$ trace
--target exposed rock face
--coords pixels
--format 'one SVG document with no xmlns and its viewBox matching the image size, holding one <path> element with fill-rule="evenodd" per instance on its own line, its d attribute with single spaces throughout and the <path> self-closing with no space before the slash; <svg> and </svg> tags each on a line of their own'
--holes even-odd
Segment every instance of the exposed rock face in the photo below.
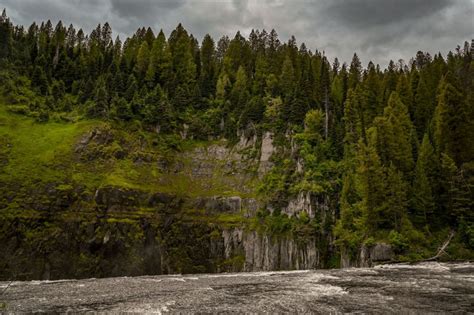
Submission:
<svg viewBox="0 0 474 315">
<path fill-rule="evenodd" d="M 210 198 L 204 198 L 197 200 L 196 205 L 200 208 L 205 208 L 208 212 L 213 213 L 240 213 L 242 209 L 242 198 L 238 196 L 230 197 L 224 197 L 217 196 Z"/>
<path fill-rule="evenodd" d="M 244 231 L 240 229 L 224 230 L 222 234 L 224 240 L 225 258 L 229 259 L 236 254 L 243 253 L 245 257 L 245 262 L 243 268 L 244 271 L 256 271 L 313 269 L 321 266 L 320 255 L 314 240 L 311 240 L 303 244 L 298 244 L 294 239 L 284 236 L 278 237 L 274 237 L 264 234 L 262 235 L 255 231 Z"/>
<path fill-rule="evenodd" d="M 351 259 L 350 255 L 344 250 L 342 251 L 341 256 L 341 268 L 358 267 L 371 267 L 379 262 L 383 262 L 393 260 L 395 256 L 393 249 L 389 244 L 383 243 L 378 243 L 373 246 L 368 246 L 364 245 L 360 248 L 359 255 L 356 259 Z"/>
<path fill-rule="evenodd" d="M 195 181 L 200 181 L 203 186 L 207 188 L 216 187 L 228 187 L 233 191 L 245 192 L 246 193 L 251 192 L 251 187 L 247 184 L 253 177 L 253 169 L 254 161 L 247 161 L 241 153 L 237 149 L 227 147 L 225 142 L 202 147 L 198 147 L 192 150 L 183 153 L 182 157 L 186 164 L 179 169 L 175 169 L 174 174 L 184 175 Z M 163 162 L 163 167 L 174 167 L 170 165 L 165 165 Z"/>
<path fill-rule="evenodd" d="M 75 152 L 77 153 L 81 153 L 85 150 L 86 150 L 89 145 L 93 143 L 100 145 L 108 144 L 108 143 L 112 142 L 114 138 L 112 133 L 107 129 L 95 128 L 90 132 L 84 135 L 79 141 L 75 148 Z"/>
<path fill-rule="evenodd" d="M 314 218 L 314 212 L 312 206 L 311 197 L 309 192 L 300 192 L 297 197 L 297 198 L 291 200 L 286 208 L 284 208 L 283 212 L 290 216 L 294 216 L 299 214 L 301 212 L 306 212 L 309 216 L 310 218 Z"/>
<path fill-rule="evenodd" d="M 311 241 L 303 245 L 298 245 L 292 238 L 273 239 L 267 235 L 260 235 L 255 231 L 245 235 L 244 242 L 245 255 L 246 259 L 245 261 L 244 270 L 249 271 L 276 270 L 309 269 L 317 268 L 319 265 L 319 257 L 315 242 Z"/>
<path fill-rule="evenodd" d="M 103 187 L 96 190 L 94 200 L 98 206 L 109 211 L 121 211 L 141 207 L 159 208 L 164 205 L 175 207 L 180 205 L 180 203 L 185 204 L 186 207 L 205 210 L 209 214 L 221 214 L 225 213 L 234 214 L 243 214 L 247 217 L 252 217 L 263 204 L 253 198 L 243 198 L 239 196 L 235 196 L 225 197 L 219 196 L 195 198 L 190 198 L 178 197 L 174 195 L 166 193 L 149 193 L 137 190 L 112 187 Z"/>
<path fill-rule="evenodd" d="M 103 187 L 96 190 L 94 198 L 97 205 L 106 209 L 109 211 L 117 211 L 140 207 L 157 207 L 164 204 L 170 205 L 169 204 L 178 199 L 176 196 L 165 193 L 148 193 L 143 191 L 113 187 Z"/>
<path fill-rule="evenodd" d="M 373 262 L 384 261 L 388 261 L 393 259 L 394 257 L 394 253 L 392 248 L 389 244 L 383 243 L 377 243 L 375 246 L 370 249 L 370 257 Z"/>
<path fill-rule="evenodd" d="M 271 132 L 263 133 L 259 157 L 259 140 L 255 132 L 241 137 L 238 146 L 229 147 L 225 141 L 218 141 L 203 146 L 199 145 L 171 157 L 152 151 L 131 152 L 127 138 L 122 141 L 119 135 L 106 128 L 96 128 L 79 139 L 74 148 L 74 160 L 81 163 L 125 159 L 131 164 L 152 170 L 158 175 L 151 176 L 144 190 L 125 187 L 140 187 L 140 182 L 131 181 L 131 185 L 106 181 L 108 186 L 97 185 L 82 186 L 75 182 L 49 183 L 24 192 L 19 209 L 32 209 L 31 219 L 12 217 L 4 226 L 12 226 L 0 241 L 4 246 L 5 259 L 0 258 L 0 278 L 20 273 L 24 279 L 97 277 L 146 274 L 309 269 L 325 266 L 327 256 L 321 239 L 330 239 L 330 235 L 306 229 L 296 236 L 292 227 L 280 230 L 262 229 L 253 225 L 258 210 L 271 207 L 255 197 L 255 190 L 259 175 L 272 167 L 271 157 L 276 150 Z M 312 218 L 321 218 L 321 226 L 333 215 L 327 197 L 301 192 L 286 205 L 283 199 L 281 212 L 298 217 L 303 210 Z M 16 194 L 13 188 L 0 203 L 12 204 Z M 265 220 L 280 219 L 284 217 L 267 217 L 268 212 L 262 211 Z M 48 223 L 38 228 L 39 219 Z"/>
<path fill-rule="evenodd" d="M 189 129 L 189 125 L 185 124 L 183 124 L 183 127 L 182 131 L 180 131 L 181 138 L 183 139 L 187 139 L 187 137 Z"/>
<path fill-rule="evenodd" d="M 270 132 L 265 132 L 262 137 L 260 164 L 259 171 L 262 172 L 266 172 L 271 166 L 270 158 L 275 151 L 275 148 L 273 144 L 273 134 Z"/>
<path fill-rule="evenodd" d="M 241 150 L 249 147 L 253 147 L 256 145 L 257 141 L 257 135 L 255 134 L 251 136 L 246 136 L 244 132 L 242 132 L 239 138 L 239 141 L 236 147 L 237 150 Z"/>
<path fill-rule="evenodd" d="M 290 200 L 287 206 L 281 211 L 289 216 L 299 216 L 301 212 L 306 212 L 311 219 L 317 217 L 322 222 L 326 222 L 333 219 L 335 214 L 332 206 L 329 196 L 327 194 L 321 195 L 315 195 L 308 192 L 301 191 L 296 198 Z"/>
</svg>

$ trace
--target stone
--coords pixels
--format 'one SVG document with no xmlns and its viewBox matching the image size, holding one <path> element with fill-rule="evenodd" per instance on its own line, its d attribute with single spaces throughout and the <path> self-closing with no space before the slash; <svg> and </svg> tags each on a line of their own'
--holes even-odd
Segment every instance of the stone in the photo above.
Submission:
<svg viewBox="0 0 474 315">
<path fill-rule="evenodd" d="M 393 248 L 389 244 L 383 243 L 378 243 L 370 249 L 370 257 L 373 262 L 382 261 L 388 261 L 393 259 L 394 257 L 394 253 Z"/>
<path fill-rule="evenodd" d="M 290 200 L 287 207 L 283 209 L 283 213 L 287 214 L 289 216 L 296 216 L 300 214 L 302 212 L 306 212 L 310 218 L 314 218 L 314 213 L 311 202 L 311 195 L 309 192 L 305 192 L 301 191 L 298 195 L 296 199 L 294 199 Z"/>
<path fill-rule="evenodd" d="M 306 269 L 312 269 L 321 266 L 319 254 L 316 245 L 315 240 L 311 240 L 303 244 L 297 244 L 294 239 L 287 237 L 276 238 L 265 234 L 260 234 L 255 231 L 242 231 L 242 229 L 237 229 L 233 231 L 225 230 L 223 234 L 225 253 L 226 258 L 232 257 L 235 252 L 243 251 L 245 256 L 244 271 L 260 271 Z"/>
<path fill-rule="evenodd" d="M 264 173 L 268 171 L 272 166 L 272 162 L 270 160 L 271 157 L 275 151 L 275 147 L 273 145 L 273 133 L 269 132 L 265 132 L 262 138 L 261 151 L 259 167 L 258 169 L 259 173 Z"/>
<path fill-rule="evenodd" d="M 273 153 L 274 153 L 275 149 L 273 145 L 273 134 L 270 132 L 265 132 L 262 138 L 261 153 L 260 162 L 268 162 Z"/>
<path fill-rule="evenodd" d="M 204 209 L 210 213 L 240 213 L 242 209 L 242 198 L 238 196 L 226 197 L 215 196 L 210 198 L 201 198 L 197 200 L 196 205 L 199 209 L 200 208 Z"/>
</svg>

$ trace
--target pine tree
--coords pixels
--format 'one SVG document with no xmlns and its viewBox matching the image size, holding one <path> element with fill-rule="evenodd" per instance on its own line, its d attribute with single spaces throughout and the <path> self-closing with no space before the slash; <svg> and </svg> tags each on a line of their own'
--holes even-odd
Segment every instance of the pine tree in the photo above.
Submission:
<svg viewBox="0 0 474 315">
<path fill-rule="evenodd" d="M 409 118 L 408 111 L 406 107 L 401 101 L 396 92 L 393 92 L 384 111 L 384 118 L 386 123 L 381 122 L 379 126 L 379 134 L 383 134 L 385 141 L 380 141 L 378 146 L 381 151 L 385 152 L 383 159 L 386 165 L 393 163 L 395 167 L 409 177 L 414 167 L 412 140 L 412 134 L 414 131 L 412 124 Z"/>
<path fill-rule="evenodd" d="M 253 80 L 252 89 L 252 94 L 257 95 L 262 95 L 262 96 L 266 93 L 265 89 L 269 70 L 269 66 L 267 60 L 267 58 L 262 54 L 258 54 L 256 58 L 255 67 L 255 72 Z"/>
<path fill-rule="evenodd" d="M 4 8 L 2 14 L 0 17 L 0 59 L 9 57 L 12 51 L 13 38 L 12 37 L 12 26 L 8 17 L 7 16 L 6 11 Z"/>
<path fill-rule="evenodd" d="M 293 95 L 295 87 L 295 79 L 296 81 L 293 65 L 290 57 L 286 56 L 282 67 L 282 71 L 279 79 L 281 88 L 282 94 L 285 99 L 288 99 Z"/>
<path fill-rule="evenodd" d="M 89 114 L 91 117 L 108 118 L 109 114 L 109 101 L 108 94 L 106 88 L 106 84 L 105 79 L 102 78 L 98 80 L 94 98 L 94 103 L 89 110 Z"/>
<path fill-rule="evenodd" d="M 382 224 L 378 227 L 388 229 L 393 229 L 399 232 L 401 231 L 403 219 L 406 217 L 408 200 L 407 202 L 406 182 L 403 179 L 403 174 L 395 168 L 393 164 L 391 164 L 386 171 L 386 175 L 384 182 L 386 191 L 383 200 L 382 212 L 380 214 Z"/>
<path fill-rule="evenodd" d="M 212 95 L 215 90 L 216 78 L 215 55 L 215 46 L 214 41 L 208 33 L 204 38 L 202 44 L 200 54 L 201 52 L 201 58 L 202 65 L 200 81 L 201 83 L 201 91 L 203 96 L 208 97 Z"/>
<path fill-rule="evenodd" d="M 132 118 L 132 114 L 129 103 L 123 98 L 118 96 L 114 96 L 112 99 L 111 104 L 111 116 L 120 120 L 127 121 L 128 121 Z"/>
<path fill-rule="evenodd" d="M 364 121 L 365 116 L 363 112 L 363 99 L 361 87 L 359 87 L 354 90 L 349 90 L 345 104 L 343 121 L 345 129 L 345 135 L 344 139 L 345 149 L 344 148 L 345 155 L 349 154 L 353 154 L 354 150 L 353 149 L 360 139 L 365 143 L 367 142 L 366 135 L 366 128 L 367 130 L 365 119 Z"/>
<path fill-rule="evenodd" d="M 36 66 L 32 75 L 32 84 L 38 89 L 39 93 L 43 95 L 47 95 L 48 91 L 48 81 L 46 76 L 43 70 L 40 66 Z"/>
<path fill-rule="evenodd" d="M 435 110 L 435 116 L 433 120 L 434 136 L 436 147 L 438 152 L 444 152 L 454 159 L 457 165 L 461 165 L 464 162 L 470 161 L 474 155 L 474 148 L 472 141 L 474 134 L 473 122 L 470 116 L 472 112 L 469 108 L 460 91 L 449 82 L 449 73 L 441 84 L 437 107 Z"/>
<path fill-rule="evenodd" d="M 372 127 L 369 131 L 369 143 L 365 144 L 362 140 L 359 140 L 356 158 L 357 163 L 356 174 L 356 188 L 361 199 L 359 206 L 361 210 L 362 219 L 365 227 L 370 235 L 383 226 L 385 218 L 383 216 L 387 209 L 385 209 L 386 185 L 383 166 L 377 153 L 376 146 L 377 130 Z"/>
<path fill-rule="evenodd" d="M 431 102 L 431 97 L 428 89 L 422 76 L 418 83 L 415 95 L 414 106 L 414 116 L 413 118 L 415 127 L 417 131 L 419 137 L 424 134 L 427 130 L 428 124 L 433 114 L 433 108 Z"/>
<path fill-rule="evenodd" d="M 383 106 L 380 106 L 379 96 L 381 87 L 379 83 L 379 79 L 375 67 L 371 61 L 368 66 L 367 73 L 362 85 L 363 104 L 364 103 L 363 109 L 364 121 L 368 125 L 370 125 L 376 115 L 381 115 L 383 110 Z"/>
<path fill-rule="evenodd" d="M 150 81 L 153 74 L 154 76 L 154 83 L 166 88 L 172 87 L 174 83 L 174 76 L 172 62 L 172 57 L 170 48 L 167 42 L 164 34 L 162 30 L 161 30 L 156 38 L 153 42 L 152 49 L 150 55 L 150 63 L 148 71 L 148 77 Z"/>
<path fill-rule="evenodd" d="M 341 252 L 350 252 L 351 256 L 357 257 L 360 245 L 366 233 L 366 228 L 363 224 L 362 213 L 360 198 L 357 192 L 355 183 L 354 174 L 351 170 L 344 174 L 340 200 L 340 217 L 336 224 L 334 231 L 336 238 L 336 242 L 341 248 Z"/>
<path fill-rule="evenodd" d="M 244 108 L 249 98 L 249 95 L 247 81 L 247 77 L 245 69 L 241 65 L 237 72 L 236 79 L 231 92 L 230 99 L 233 105 L 233 109 L 236 110 Z"/>
<path fill-rule="evenodd" d="M 348 80 L 348 88 L 353 89 L 358 85 L 361 80 L 362 67 L 361 64 L 360 60 L 356 53 L 354 53 L 351 63 L 349 71 Z"/>
<path fill-rule="evenodd" d="M 390 59 L 389 65 L 384 75 L 383 89 L 382 98 L 382 104 L 387 104 L 389 99 L 391 95 L 396 89 L 397 82 L 398 80 L 397 76 L 395 63 L 391 60 Z"/>
<path fill-rule="evenodd" d="M 148 44 L 145 40 L 140 46 L 137 56 L 136 71 L 138 77 L 143 79 L 148 69 L 148 67 L 150 59 L 150 54 Z"/>
<path fill-rule="evenodd" d="M 429 221 L 434 211 L 434 201 L 432 185 L 434 172 L 433 161 L 435 159 L 434 150 L 430 142 L 428 135 L 425 133 L 418 157 L 415 170 L 415 177 L 413 185 L 412 210 L 413 208 L 413 221 L 419 226 L 423 226 L 431 222 Z"/>
<path fill-rule="evenodd" d="M 175 37 L 171 36 L 169 41 L 172 54 L 173 68 L 175 75 L 175 84 L 177 88 L 174 96 L 182 99 L 176 103 L 185 104 L 190 104 L 192 100 L 192 94 L 190 91 L 194 91 L 194 85 L 196 81 L 196 65 L 194 62 L 194 57 L 191 44 L 191 41 L 185 30 L 181 30 L 178 25 Z"/>
<path fill-rule="evenodd" d="M 406 105 L 411 119 L 414 117 L 410 114 L 413 112 L 414 103 L 413 105 L 414 97 L 413 91 L 410 84 L 409 77 L 405 74 L 403 74 L 399 76 L 399 77 L 396 88 L 396 91 L 399 96 L 402 103 Z"/>
<path fill-rule="evenodd" d="M 222 72 L 220 75 L 216 84 L 216 99 L 220 100 L 222 101 L 226 99 L 230 85 L 231 85 L 230 81 L 226 73 Z"/>
</svg>

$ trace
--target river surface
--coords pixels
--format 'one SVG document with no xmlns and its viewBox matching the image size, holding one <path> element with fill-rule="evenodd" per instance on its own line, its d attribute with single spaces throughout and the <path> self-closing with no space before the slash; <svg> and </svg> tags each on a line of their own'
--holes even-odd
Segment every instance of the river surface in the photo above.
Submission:
<svg viewBox="0 0 474 315">
<path fill-rule="evenodd" d="M 75 280 L 13 282 L 0 282 L 0 303 L 6 312 L 81 312 L 94 311 L 99 312 L 194 313 L 262 312 L 275 313 L 320 313 L 325 314 L 329 312 L 382 313 L 432 313 L 437 312 L 474 313 L 474 263 L 425 263 L 416 265 L 388 265 L 371 268 L 273 272 L 129 277 Z"/>
</svg>

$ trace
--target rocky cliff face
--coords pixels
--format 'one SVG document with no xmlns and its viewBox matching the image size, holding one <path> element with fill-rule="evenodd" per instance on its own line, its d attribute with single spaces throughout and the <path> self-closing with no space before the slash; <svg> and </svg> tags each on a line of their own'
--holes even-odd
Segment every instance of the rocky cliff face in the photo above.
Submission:
<svg viewBox="0 0 474 315">
<path fill-rule="evenodd" d="M 395 256 L 393 249 L 389 244 L 383 243 L 377 243 L 371 246 L 363 245 L 358 252 L 355 258 L 351 256 L 348 252 L 341 252 L 341 268 L 360 267 L 371 267 L 377 264 L 393 260 Z"/>
<path fill-rule="evenodd" d="M 321 267 L 319 252 L 314 239 L 303 243 L 299 243 L 294 239 L 290 237 L 273 237 L 267 234 L 260 234 L 255 231 L 245 231 L 241 229 L 234 229 L 232 230 L 224 230 L 222 234 L 224 241 L 224 253 L 226 259 L 230 259 L 237 253 L 243 253 L 245 258 L 243 269 L 245 271 L 259 271 L 282 270 L 305 269 L 311 269 Z"/>
<path fill-rule="evenodd" d="M 64 182 L 53 181 L 32 186 L 12 183 L 1 191 L 2 221 L 0 235 L 4 255 L 0 259 L 0 279 L 48 279 L 151 274 L 306 269 L 325 267 L 331 250 L 331 236 L 322 227 L 335 215 L 327 196 L 316 196 L 302 192 L 288 202 L 277 217 L 269 214 L 274 211 L 254 191 L 262 175 L 272 167 L 272 156 L 276 151 L 271 133 L 265 133 L 261 136 L 242 137 L 237 145 L 229 146 L 223 141 L 195 145 L 171 156 L 167 156 L 154 149 L 147 149 L 142 142 L 119 139 L 114 131 L 106 128 L 93 130 L 79 137 L 71 151 L 71 162 L 79 169 L 85 168 L 108 175 L 101 183 L 81 184 L 81 180 Z M 301 218 L 304 211 L 310 220 Z"/>
</svg>

